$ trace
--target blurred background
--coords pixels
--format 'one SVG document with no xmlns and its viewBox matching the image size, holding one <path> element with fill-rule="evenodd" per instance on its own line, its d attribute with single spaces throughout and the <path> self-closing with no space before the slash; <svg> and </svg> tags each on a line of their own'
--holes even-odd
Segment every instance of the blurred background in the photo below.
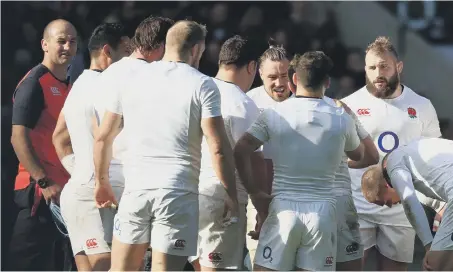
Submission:
<svg viewBox="0 0 453 272">
<path fill-rule="evenodd" d="M 102 22 L 121 22 L 126 26 L 131 37 L 139 23 L 150 14 L 170 17 L 174 19 L 192 19 L 207 25 L 208 35 L 205 53 L 200 64 L 200 70 L 207 75 L 216 76 L 218 55 L 222 43 L 234 34 L 248 35 L 266 41 L 271 37 L 286 48 L 291 54 L 304 52 L 308 50 L 322 50 L 332 58 L 335 65 L 332 85 L 328 92 L 330 97 L 341 98 L 350 94 L 365 85 L 364 60 L 364 51 L 368 43 L 381 35 L 390 37 L 404 62 L 403 82 L 415 91 L 431 100 L 437 111 L 441 125 L 442 134 L 446 138 L 453 139 L 453 93 L 452 89 L 453 67 L 453 2 L 440 1 L 380 2 L 369 1 L 363 2 L 284 2 L 196 2 L 192 1 L 182 2 L 167 1 L 163 2 L 126 1 L 106 2 L 89 1 L 7 2 L 1 1 L 1 28 L 2 32 L 1 57 L 1 87 L 2 117 L 4 106 L 10 105 L 13 92 L 20 79 L 33 67 L 42 61 L 43 55 L 40 44 L 43 29 L 52 19 L 63 18 L 73 23 L 78 30 L 79 38 L 78 54 L 72 67 L 73 81 L 83 68 L 88 68 L 89 60 L 86 44 L 92 30 Z M 413 266 L 408 270 L 419 270 L 423 252 L 421 248 Z M 2 147 L 9 143 L 9 137 L 2 137 Z M 257 75 L 253 88 L 262 84 Z M 11 129 L 2 126 L 4 133 Z"/>
<path fill-rule="evenodd" d="M 453 69 L 453 2 L 439 1 L 381 2 L 206 2 L 147 2 L 55 1 L 51 2 L 1 2 L 2 28 L 2 72 L 2 105 L 11 101 L 11 97 L 16 85 L 26 72 L 42 60 L 40 41 L 45 24 L 56 18 L 65 18 L 74 24 L 79 34 L 79 47 L 76 67 L 88 67 L 88 53 L 86 49 L 86 43 L 92 30 L 101 22 L 122 22 L 127 28 L 131 36 L 139 22 L 151 14 L 166 16 L 176 19 L 190 18 L 207 25 L 209 31 L 206 49 L 199 69 L 206 74 L 212 76 L 216 75 L 218 55 L 222 43 L 233 34 L 252 35 L 265 41 L 271 36 L 291 53 L 302 53 L 308 50 L 323 50 L 332 58 L 335 64 L 333 75 L 334 80 L 328 94 L 334 97 L 341 98 L 363 86 L 365 82 L 364 65 L 364 48 L 379 35 L 389 36 L 397 48 L 404 62 L 403 82 L 419 93 L 431 99 L 441 119 L 443 132 L 451 138 L 452 128 L 448 124 L 453 117 L 452 109 L 449 104 L 453 99 L 451 88 Z M 254 86 L 260 85 L 260 80 L 257 76 Z"/>
</svg>

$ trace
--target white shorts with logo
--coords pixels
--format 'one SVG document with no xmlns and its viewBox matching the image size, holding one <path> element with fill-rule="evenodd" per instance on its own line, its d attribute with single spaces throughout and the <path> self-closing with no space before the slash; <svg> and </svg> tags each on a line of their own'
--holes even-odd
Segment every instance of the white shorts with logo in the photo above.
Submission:
<svg viewBox="0 0 453 272">
<path fill-rule="evenodd" d="M 60 196 L 60 201 L 61 213 L 66 224 L 74 256 L 83 251 L 87 255 L 106 253 L 111 251 L 113 224 L 116 210 L 109 208 L 97 209 L 94 199 L 94 188 L 84 187 L 70 182 L 66 184 Z M 124 188 L 116 186 L 112 188 L 118 202 L 120 201 Z"/>
<path fill-rule="evenodd" d="M 338 196 L 337 199 L 336 209 L 337 213 L 337 232 L 338 237 L 337 248 L 337 255 L 336 262 L 346 262 L 363 258 L 364 248 L 361 239 L 357 211 L 353 201 L 352 195 L 345 195 L 343 196 Z"/>
<path fill-rule="evenodd" d="M 449 251 L 453 250 L 453 205 L 451 200 L 446 206 L 438 231 L 436 233 L 431 246 L 431 251 Z"/>
<path fill-rule="evenodd" d="M 171 255 L 180 256 L 191 256 L 196 255 L 197 251 L 198 221 L 199 210 L 198 201 L 198 195 L 194 193 L 165 189 L 136 190 L 130 191 L 126 189 L 123 194 L 121 203 L 115 217 L 114 230 L 114 238 L 125 244 L 144 244 L 149 243 L 153 250 Z"/>
<path fill-rule="evenodd" d="M 259 241 L 254 261 L 255 264 L 269 269 L 278 270 L 293 270 L 295 267 L 306 270 L 312 270 L 331 271 L 335 270 L 336 255 L 337 247 L 337 235 L 336 212 L 335 204 L 327 201 L 313 202 L 305 202 L 285 200 L 274 198 L 270 204 L 268 216 L 263 225 L 260 234 Z"/>
<path fill-rule="evenodd" d="M 246 209 L 244 204 L 240 204 L 239 208 L 240 210 L 238 223 L 227 226 L 223 226 L 223 216 L 225 205 L 223 200 L 210 197 L 209 196 L 199 195 L 199 208 L 200 206 L 199 219 L 198 246 L 198 257 L 200 265 L 204 267 L 238 270 L 242 269 L 243 261 L 243 252 L 246 234 Z"/>
<path fill-rule="evenodd" d="M 412 263 L 413 259 L 415 238 L 415 230 L 411 227 L 384 225 L 364 220 L 359 217 L 361 237 L 365 250 L 369 249 L 375 246 L 379 253 L 389 259 L 400 262 L 407 263 Z"/>
</svg>

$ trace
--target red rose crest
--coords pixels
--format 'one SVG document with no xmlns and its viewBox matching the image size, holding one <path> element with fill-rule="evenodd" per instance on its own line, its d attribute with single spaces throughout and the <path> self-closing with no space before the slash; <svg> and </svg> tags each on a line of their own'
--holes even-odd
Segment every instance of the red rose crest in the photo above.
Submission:
<svg viewBox="0 0 453 272">
<path fill-rule="evenodd" d="M 411 107 L 410 106 L 407 110 L 408 114 L 410 118 L 417 118 L 417 114 L 415 109 Z"/>
</svg>

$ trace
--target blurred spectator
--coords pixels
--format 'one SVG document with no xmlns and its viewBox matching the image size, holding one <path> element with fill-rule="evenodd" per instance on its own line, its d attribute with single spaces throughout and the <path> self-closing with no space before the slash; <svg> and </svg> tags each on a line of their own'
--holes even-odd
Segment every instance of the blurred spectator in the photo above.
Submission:
<svg viewBox="0 0 453 272">
<path fill-rule="evenodd" d="M 365 55 L 363 51 L 357 48 L 352 48 L 354 49 L 350 49 L 346 59 L 345 74 L 353 79 L 353 85 L 355 90 L 359 89 L 365 85 L 365 63 L 364 59 Z"/>
</svg>

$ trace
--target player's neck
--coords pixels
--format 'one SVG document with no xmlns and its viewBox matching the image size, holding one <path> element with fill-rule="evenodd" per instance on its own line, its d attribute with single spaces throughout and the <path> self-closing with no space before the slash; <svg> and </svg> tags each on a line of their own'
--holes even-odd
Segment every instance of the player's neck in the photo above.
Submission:
<svg viewBox="0 0 453 272">
<path fill-rule="evenodd" d="M 402 84 L 400 83 L 399 83 L 397 88 L 393 94 L 388 97 L 384 98 L 387 99 L 393 99 L 398 97 L 402 94 L 403 90 Z"/>
<path fill-rule="evenodd" d="M 108 66 L 106 62 L 99 59 L 92 58 L 90 62 L 90 65 L 89 69 L 92 70 L 104 71 Z"/>
<path fill-rule="evenodd" d="M 236 72 L 228 70 L 220 69 L 219 70 L 216 76 L 214 77 L 220 80 L 234 84 L 238 86 L 243 92 L 247 92 L 248 90 L 247 85 Z"/>
<path fill-rule="evenodd" d="M 136 50 L 128 57 L 136 59 L 140 59 L 144 60 L 148 62 L 151 62 L 160 60 L 159 56 L 158 56 L 152 52 L 146 55 L 142 54 L 139 50 Z"/>
<path fill-rule="evenodd" d="M 43 65 L 47 67 L 47 68 L 52 74 L 55 77 L 59 80 L 61 81 L 65 81 L 67 78 L 67 72 L 69 64 L 56 64 L 52 62 L 45 57 L 43 61 L 42 62 Z"/>
<path fill-rule="evenodd" d="M 324 94 L 323 90 L 315 91 L 309 91 L 305 89 L 298 86 L 295 93 L 296 97 L 300 97 L 317 98 L 323 98 Z"/>
<path fill-rule="evenodd" d="M 179 62 L 186 63 L 190 65 L 191 65 L 190 61 L 189 60 L 182 57 L 178 54 L 171 52 L 166 51 L 162 59 L 164 61 L 175 62 Z"/>
</svg>

